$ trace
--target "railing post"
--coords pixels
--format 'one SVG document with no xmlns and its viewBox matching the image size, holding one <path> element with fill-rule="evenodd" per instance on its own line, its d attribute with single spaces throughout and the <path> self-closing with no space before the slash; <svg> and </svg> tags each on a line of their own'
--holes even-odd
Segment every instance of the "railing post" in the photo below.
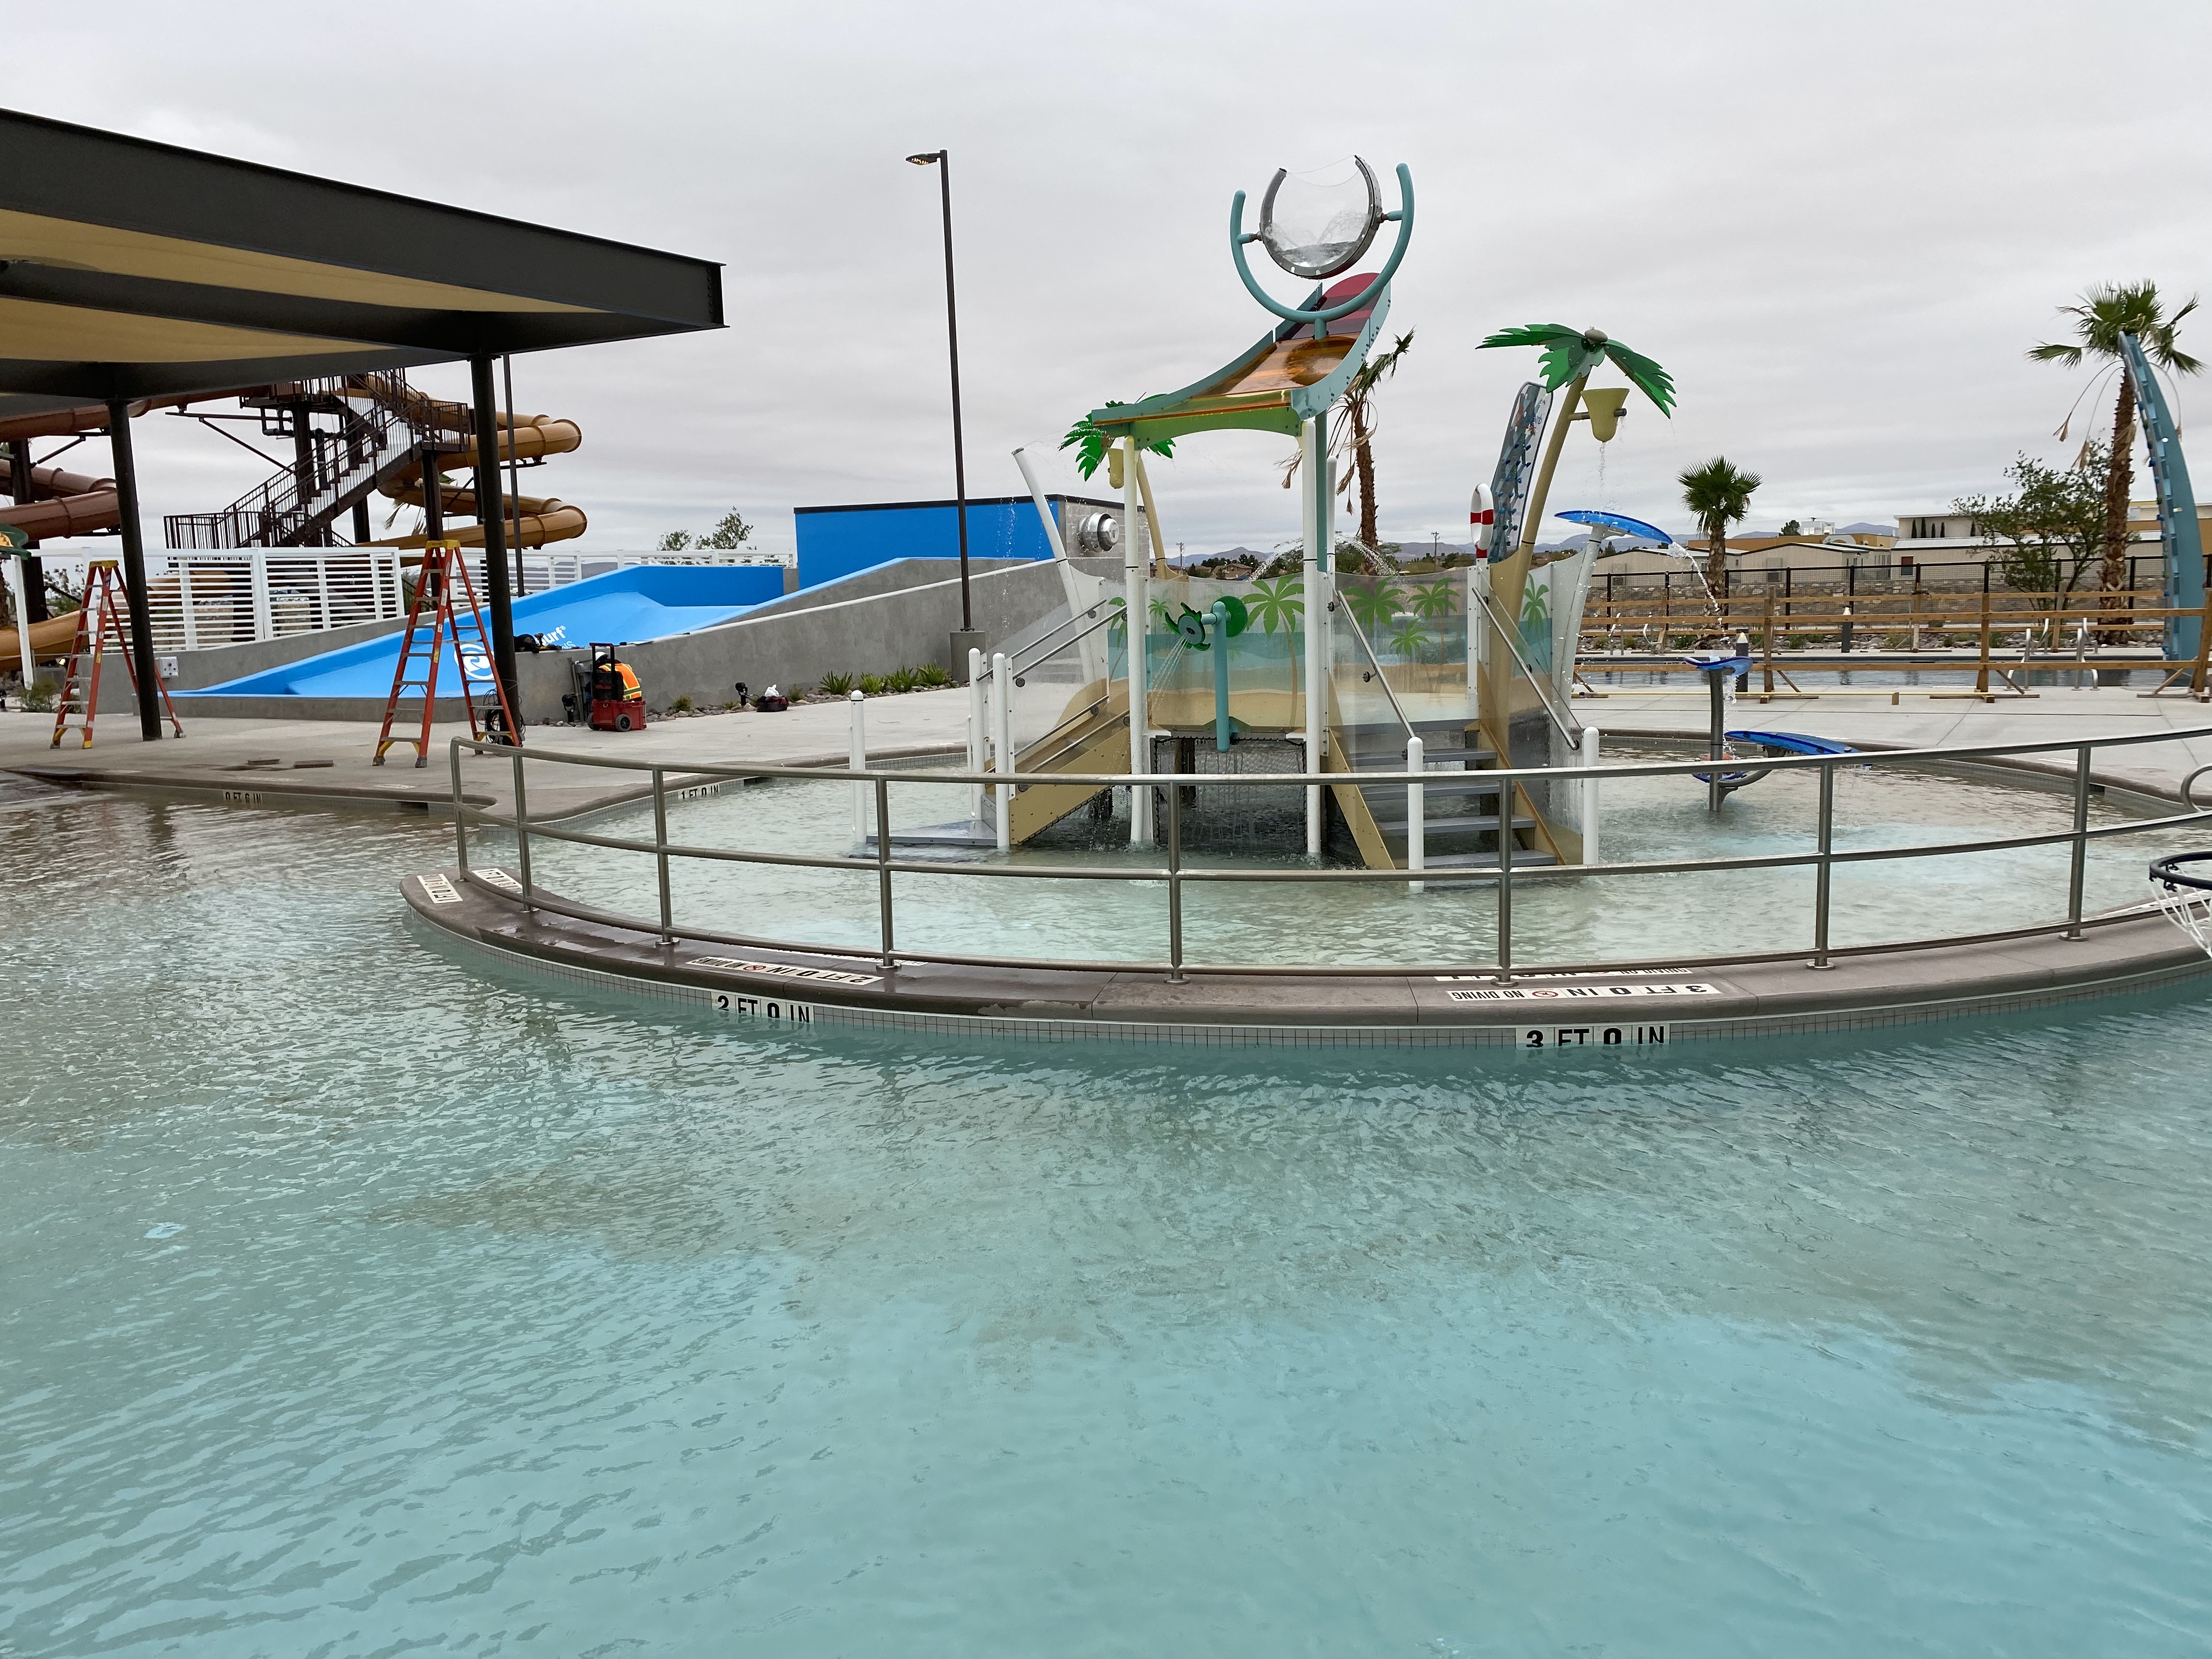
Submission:
<svg viewBox="0 0 2212 1659">
<path fill-rule="evenodd" d="M 1167 789 L 1168 810 L 1168 879 L 1170 983 L 1184 983 L 1182 916 L 1181 839 L 1182 789 L 1179 786 Z"/>
<path fill-rule="evenodd" d="M 1819 791 L 1815 906 L 1814 923 L 1814 959 L 1808 966 L 1820 969 L 1829 969 L 1829 934 L 1832 890 L 1834 769 L 1833 761 L 1824 761 L 1819 768 Z"/>
<path fill-rule="evenodd" d="M 664 944 L 673 943 L 672 909 L 664 769 L 656 765 L 651 772 L 655 835 L 655 851 L 659 908 L 660 933 Z"/>
<path fill-rule="evenodd" d="M 1425 793 L 1424 784 L 1417 781 L 1407 784 L 1407 869 L 1417 873 L 1425 869 Z M 1417 734 L 1408 738 L 1406 746 L 1406 764 L 1409 774 L 1420 775 L 1425 768 L 1424 740 Z M 1425 891 L 1425 884 L 1418 879 L 1408 883 L 1408 891 L 1416 895 Z"/>
<path fill-rule="evenodd" d="M 1497 926 L 1497 981 L 1501 985 L 1511 981 L 1511 960 L 1513 822 L 1516 784 L 1510 779 L 1502 783 L 1498 799 L 1497 838 L 1498 857 Z"/>
<path fill-rule="evenodd" d="M 993 738 L 995 771 L 1002 780 L 1012 777 L 1015 764 L 1011 736 L 1011 710 L 1012 675 L 1006 653 L 994 653 L 992 659 L 992 691 L 994 729 Z M 995 786 L 996 847 L 1001 853 L 1011 850 L 1011 809 L 1015 794 L 1012 783 L 1002 781 Z"/>
<path fill-rule="evenodd" d="M 255 641 L 264 642 L 275 638 L 265 553 L 256 550 L 251 556 L 249 562 L 250 583 Z"/>
<path fill-rule="evenodd" d="M 866 772 L 865 694 L 855 689 L 848 696 L 849 721 L 848 757 L 850 769 L 856 774 Z M 851 787 L 854 839 L 865 840 L 868 831 L 868 792 L 866 783 L 858 781 Z"/>
<path fill-rule="evenodd" d="M 892 878 L 888 817 L 888 779 L 878 777 L 874 781 L 874 796 L 879 913 L 879 964 L 887 973 L 896 966 Z"/>
<path fill-rule="evenodd" d="M 2084 902 L 2087 836 L 2091 787 L 2092 745 L 2077 745 L 2074 795 L 2074 820 L 2071 848 L 2067 939 L 2076 940 L 2083 937 L 2081 924 Z"/>
<path fill-rule="evenodd" d="M 526 905 L 533 908 L 533 886 L 527 824 L 527 813 L 523 752 L 517 747 L 512 755 L 514 819 L 517 839 L 519 870 Z"/>
<path fill-rule="evenodd" d="M 467 809 L 463 794 L 459 741 L 455 739 L 449 742 L 449 769 L 456 836 L 456 866 L 465 874 L 468 866 L 467 823 Z"/>
<path fill-rule="evenodd" d="M 988 738 L 983 654 L 980 649 L 971 647 L 968 653 L 969 713 L 968 717 L 968 771 L 980 775 L 985 769 Z M 983 815 L 985 786 L 979 782 L 970 785 L 970 822 L 980 823 Z"/>
<path fill-rule="evenodd" d="M 1600 862 L 1600 784 L 1595 776 L 1582 781 L 1582 855 L 1584 865 Z M 1580 764 L 1585 768 L 1595 768 L 1599 763 L 1601 731 L 1596 726 L 1584 726 L 1580 738 Z"/>
</svg>

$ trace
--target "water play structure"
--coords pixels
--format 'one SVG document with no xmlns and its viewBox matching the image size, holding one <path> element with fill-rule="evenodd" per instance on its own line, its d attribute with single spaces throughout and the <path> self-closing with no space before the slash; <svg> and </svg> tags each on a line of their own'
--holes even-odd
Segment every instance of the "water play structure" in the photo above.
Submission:
<svg viewBox="0 0 2212 1659">
<path fill-rule="evenodd" d="M 1665 369 L 1598 331 L 1540 324 L 1494 333 L 1486 346 L 1538 348 L 1541 374 L 1516 392 L 1487 490 L 1474 493 L 1486 556 L 1471 565 L 1413 570 L 1336 534 L 1328 420 L 1381 329 L 1413 227 L 1413 179 L 1401 166 L 1392 212 L 1363 164 L 1302 204 L 1279 174 L 1252 233 L 1232 206 L 1230 249 L 1241 281 L 1278 319 L 1254 343 L 1178 392 L 1092 409 L 1069 436 L 1122 494 L 1119 580 L 1061 556 L 1065 605 L 1026 634 L 973 658 L 967 757 L 958 770 L 899 771 L 871 765 L 855 700 L 850 767 L 690 765 L 540 750 L 514 752 L 506 811 L 471 798 L 452 748 L 454 865 L 407 879 L 406 901 L 436 935 L 563 978 L 776 1022 L 943 1030 L 1013 1040 L 1626 1048 L 1885 1025 L 2154 989 L 2212 969 L 2144 889 L 2145 856 L 2178 853 L 2210 816 L 2192 799 L 2113 772 L 2137 745 L 2212 737 L 2203 732 L 1887 751 L 1731 725 L 1729 693 L 1752 659 L 1717 638 L 1689 663 L 1712 687 L 1711 743 L 1601 763 L 1598 732 L 1573 712 L 1581 610 L 1605 532 L 1662 541 L 1652 526 L 1577 508 L 1593 538 L 1563 555 L 1535 551 L 1559 456 L 1577 422 L 1613 441 L 1633 391 L 1666 413 L 1674 393 Z M 1298 443 L 1299 554 L 1242 582 L 1196 580 L 1170 566 L 1148 455 L 1213 429 L 1273 430 Z M 617 773 L 607 813 L 587 826 L 530 815 L 528 775 L 547 766 Z M 670 799 L 744 783 L 744 811 L 672 824 Z M 1295 305 L 1266 293 L 1244 256 L 1253 240 L 1310 286 Z M 1376 270 L 1341 276 L 1391 222 L 1395 246 Z M 1610 366 L 1629 386 L 1590 386 Z"/>
</svg>

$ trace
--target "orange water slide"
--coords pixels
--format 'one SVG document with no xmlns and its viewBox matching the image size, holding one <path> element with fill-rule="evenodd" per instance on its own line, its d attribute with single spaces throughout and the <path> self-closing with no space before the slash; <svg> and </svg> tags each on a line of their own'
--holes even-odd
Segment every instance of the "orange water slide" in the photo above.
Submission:
<svg viewBox="0 0 2212 1659">
<path fill-rule="evenodd" d="M 0 502 L 0 521 L 14 526 L 35 540 L 86 534 L 113 527 L 120 521 L 117 488 L 112 478 L 96 478 L 58 468 L 33 465 L 30 470 L 35 500 Z M 0 488 L 11 495 L 17 495 L 10 459 L 0 456 Z"/>
<path fill-rule="evenodd" d="M 120 522 L 119 505 L 113 481 L 33 465 L 31 473 L 37 500 L 0 501 L 0 521 L 16 526 L 34 539 L 73 536 L 114 528 Z M 0 445 L 39 438 L 105 434 L 110 417 L 106 405 L 93 404 L 0 419 Z M 132 403 L 128 410 L 133 418 L 153 410 L 238 397 L 241 389 Z M 0 491 L 15 496 L 10 459 L 0 455 Z"/>
<path fill-rule="evenodd" d="M 508 507 L 510 534 L 522 547 L 538 547 L 584 535 L 589 522 L 582 509 L 554 498 L 519 495 Z M 502 414 L 499 459 L 533 460 L 575 451 L 581 444 L 580 428 L 572 421 L 541 415 L 515 416 L 512 422 Z M 429 417 L 440 429 L 460 433 L 469 441 L 464 448 L 447 457 L 454 471 L 473 471 L 477 456 L 472 413 L 467 405 L 425 400 Z M 410 466 L 383 487 L 384 495 L 404 506 L 422 506 L 420 466 Z M 441 509 L 457 517 L 476 517 L 476 495 L 471 486 L 441 489 Z M 449 537 L 465 546 L 483 546 L 484 534 L 480 524 L 451 528 Z M 425 538 L 416 534 L 378 544 L 420 548 Z"/>
</svg>

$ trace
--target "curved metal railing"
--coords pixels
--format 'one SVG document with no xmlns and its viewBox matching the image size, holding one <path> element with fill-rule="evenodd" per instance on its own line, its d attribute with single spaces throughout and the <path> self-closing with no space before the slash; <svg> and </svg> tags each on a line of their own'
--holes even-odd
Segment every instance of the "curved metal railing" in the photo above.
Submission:
<svg viewBox="0 0 2212 1659">
<path fill-rule="evenodd" d="M 1324 884 L 1422 883 L 1420 869 L 1186 866 L 1182 857 L 1181 775 L 1051 774 L 1052 785 L 1153 787 L 1164 795 L 1165 864 L 1155 866 L 983 860 L 964 863 L 892 857 L 888 794 L 892 785 L 975 785 L 1004 781 L 993 773 L 840 769 L 778 764 L 674 764 L 453 738 L 448 753 L 459 869 L 471 886 L 501 891 L 470 869 L 467 839 L 472 824 L 514 832 L 522 902 L 533 909 L 659 935 L 760 949 L 871 959 L 886 969 L 900 963 L 1161 973 L 1177 983 L 1189 975 L 1382 976 L 1480 975 L 1504 984 L 1518 974 L 1634 972 L 1798 961 L 1824 969 L 1839 959 L 2057 935 L 2068 939 L 2155 912 L 2154 904 L 2086 915 L 2084 900 L 2088 843 L 2212 822 L 2212 811 L 2185 798 L 2181 812 L 2093 827 L 2089 803 L 2104 787 L 2153 797 L 2165 792 L 2140 780 L 2096 777 L 2091 763 L 2096 751 L 2212 738 L 2212 726 L 2112 737 L 1779 757 L 1762 764 L 1773 772 L 1811 770 L 1819 775 L 1814 849 L 1804 853 L 1531 866 L 1503 857 L 1496 867 L 1452 873 L 1495 880 L 1498 925 L 1492 960 L 1376 964 L 1206 963 L 1183 959 L 1182 889 L 1190 883 Z M 1815 872 L 1811 947 L 1605 962 L 1547 963 L 1516 967 L 1512 950 L 1512 890 L 1522 883 L 1802 867 Z M 894 878 L 902 875 L 986 879 L 1154 883 L 1164 887 L 1167 955 L 1160 960 L 1046 958 L 901 950 L 896 944 Z M 1839 947 L 1829 942 L 1832 876 L 1836 866 L 2066 845 L 2070 848 L 2066 920 L 1975 933 Z M 2073 823 L 2065 830 L 1944 842 L 1836 850 L 1833 789 L 1838 768 L 1922 767 L 1996 765 L 2068 787 Z M 671 861 L 677 859 L 874 873 L 878 882 L 878 942 L 872 947 L 792 941 L 676 923 L 672 900 Z M 671 842 L 666 826 L 670 776 L 686 781 L 785 779 L 870 786 L 873 794 L 874 856 L 711 848 Z M 539 891 L 532 878 L 531 843 L 538 838 L 653 857 L 660 900 L 657 919 L 633 916 Z M 647 778 L 646 787 L 617 805 L 650 799 L 655 828 L 652 840 L 601 834 L 530 816 L 525 769 L 526 763 L 619 771 Z M 1594 767 L 1496 769 L 1501 783 L 1688 776 L 1711 766 L 1710 758 Z M 462 793 L 463 752 L 511 758 L 514 809 L 505 814 L 470 804 Z M 1342 785 L 1344 774 L 1206 774 L 1207 787 Z M 1425 774 L 1361 773 L 1360 783 L 1422 783 Z M 2023 757 L 2071 754 L 2070 769 L 2022 765 Z"/>
</svg>

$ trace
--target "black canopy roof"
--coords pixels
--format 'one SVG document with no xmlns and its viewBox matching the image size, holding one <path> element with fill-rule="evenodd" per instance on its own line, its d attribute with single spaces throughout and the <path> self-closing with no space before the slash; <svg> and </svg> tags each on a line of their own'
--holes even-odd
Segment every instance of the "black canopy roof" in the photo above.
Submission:
<svg viewBox="0 0 2212 1659">
<path fill-rule="evenodd" d="M 0 109 L 0 416 L 113 399 L 132 399 L 721 327 L 720 265 Z"/>
</svg>

